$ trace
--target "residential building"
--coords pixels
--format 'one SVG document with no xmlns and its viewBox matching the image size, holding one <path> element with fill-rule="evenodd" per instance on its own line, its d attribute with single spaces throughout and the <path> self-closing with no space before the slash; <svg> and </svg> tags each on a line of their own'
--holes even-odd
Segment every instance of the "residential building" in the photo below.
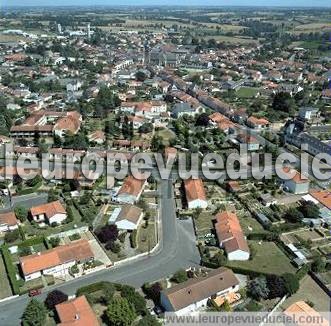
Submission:
<svg viewBox="0 0 331 326">
<path fill-rule="evenodd" d="M 58 325 L 61 326 L 99 326 L 100 324 L 95 313 L 84 295 L 74 299 L 58 304 L 55 307 L 58 318 L 60 322 Z"/>
<path fill-rule="evenodd" d="M 309 187 L 310 183 L 308 179 L 304 177 L 297 171 L 293 169 L 287 168 L 283 168 L 284 172 L 288 175 L 292 175 L 293 174 L 292 178 L 288 180 L 282 180 L 284 188 L 290 192 L 294 194 L 304 194 L 309 192 Z"/>
<path fill-rule="evenodd" d="M 109 223 L 112 223 L 116 225 L 119 230 L 133 230 L 137 229 L 143 217 L 143 210 L 136 206 L 128 204 L 126 204 L 119 208 L 115 208 L 109 220 Z"/>
<path fill-rule="evenodd" d="M 247 123 L 248 126 L 254 129 L 261 130 L 267 128 L 269 125 L 269 121 L 267 119 L 261 118 L 257 118 L 253 116 L 252 116 L 248 118 L 246 123 Z"/>
<path fill-rule="evenodd" d="M 130 204 L 133 204 L 138 201 L 143 191 L 146 184 L 146 180 L 141 180 L 137 179 L 130 175 L 124 180 L 123 184 L 117 193 L 113 198 L 113 200 L 118 202 Z"/>
<path fill-rule="evenodd" d="M 187 203 L 189 209 L 202 208 L 207 208 L 208 204 L 203 183 L 201 179 L 186 179 L 188 180 L 184 180 L 184 184 Z"/>
<path fill-rule="evenodd" d="M 329 324 L 328 320 L 324 317 L 322 317 L 320 313 L 315 310 L 309 305 L 306 302 L 302 301 L 297 301 L 289 306 L 284 312 L 284 314 L 292 318 L 293 318 L 294 325 L 295 324 L 299 326 L 307 326 L 316 325 L 325 326 L 329 326 Z"/>
<path fill-rule="evenodd" d="M 218 297 L 223 297 L 239 290 L 239 282 L 232 270 L 222 267 L 217 269 L 209 271 L 207 275 L 190 279 L 187 281 L 162 291 L 160 298 L 161 304 L 166 311 L 175 313 L 178 315 L 185 315 L 207 306 L 208 299 L 214 299 Z"/>
<path fill-rule="evenodd" d="M 55 223 L 59 224 L 63 222 L 67 217 L 67 213 L 60 201 L 53 201 L 55 202 L 48 203 L 41 205 L 33 207 L 32 207 L 30 211 L 32 219 L 36 222 L 41 226 L 44 226 L 47 222 L 47 224 L 51 224 Z"/>
<path fill-rule="evenodd" d="M 26 281 L 38 278 L 44 275 L 51 275 L 55 277 L 65 277 L 69 272 L 70 267 L 71 267 L 78 263 L 82 263 L 90 261 L 94 259 L 94 254 L 87 240 L 80 240 L 61 246 L 41 252 L 23 257 L 20 257 L 19 261 L 23 276 Z"/>
<path fill-rule="evenodd" d="M 7 212 L 9 213 L 4 213 L 0 214 L 0 232 L 5 232 L 12 231 L 18 229 L 18 221 L 14 212 Z"/>
<path fill-rule="evenodd" d="M 226 253 L 229 260 L 248 260 L 250 256 L 250 253 L 248 245 L 237 216 L 235 212 L 224 211 L 216 214 L 216 219 L 215 228 L 220 247 L 224 249 Z"/>
</svg>

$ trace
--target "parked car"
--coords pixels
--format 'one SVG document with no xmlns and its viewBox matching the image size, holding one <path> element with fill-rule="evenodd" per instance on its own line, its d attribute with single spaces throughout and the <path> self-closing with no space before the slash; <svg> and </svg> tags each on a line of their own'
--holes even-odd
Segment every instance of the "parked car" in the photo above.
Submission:
<svg viewBox="0 0 331 326">
<path fill-rule="evenodd" d="M 34 290 L 30 290 L 28 294 L 30 297 L 33 297 L 41 294 L 41 289 L 32 289 Z"/>
</svg>

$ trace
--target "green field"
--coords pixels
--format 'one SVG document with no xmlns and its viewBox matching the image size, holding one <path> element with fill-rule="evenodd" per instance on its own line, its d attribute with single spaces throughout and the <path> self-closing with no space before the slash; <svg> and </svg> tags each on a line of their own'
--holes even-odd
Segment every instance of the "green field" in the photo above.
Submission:
<svg viewBox="0 0 331 326">
<path fill-rule="evenodd" d="M 279 249 L 275 243 L 271 242 L 264 242 L 260 245 L 258 241 L 248 241 L 249 244 L 256 252 L 252 260 L 244 261 L 229 261 L 227 265 L 229 267 L 236 267 L 251 270 L 255 272 L 261 273 L 272 274 L 280 275 L 286 273 L 295 273 L 296 269 L 291 265 L 290 261 L 284 253 Z"/>
<path fill-rule="evenodd" d="M 0 299 L 3 299 L 7 297 L 12 295 L 11 287 L 8 279 L 7 274 L 2 256 L 1 254 L 0 256 Z"/>
<path fill-rule="evenodd" d="M 251 98 L 255 97 L 259 90 L 258 88 L 248 87 L 241 87 L 236 93 L 236 95 L 240 98 Z"/>
</svg>

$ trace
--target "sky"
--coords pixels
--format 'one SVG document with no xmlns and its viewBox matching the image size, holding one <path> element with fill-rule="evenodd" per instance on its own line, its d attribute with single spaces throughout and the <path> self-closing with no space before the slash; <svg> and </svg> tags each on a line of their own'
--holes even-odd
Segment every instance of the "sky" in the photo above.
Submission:
<svg viewBox="0 0 331 326">
<path fill-rule="evenodd" d="M 53 5 L 61 6 L 83 6 L 106 5 L 170 5 L 181 5 L 196 6 L 200 5 L 205 6 L 269 6 L 292 7 L 294 6 L 299 7 L 303 6 L 308 7 L 331 7 L 331 1 L 329 0 L 271 0 L 266 1 L 264 0 L 179 0 L 120 0 L 122 1 L 114 0 L 42 0 L 0 0 L 0 6 L 55 6 Z"/>
</svg>

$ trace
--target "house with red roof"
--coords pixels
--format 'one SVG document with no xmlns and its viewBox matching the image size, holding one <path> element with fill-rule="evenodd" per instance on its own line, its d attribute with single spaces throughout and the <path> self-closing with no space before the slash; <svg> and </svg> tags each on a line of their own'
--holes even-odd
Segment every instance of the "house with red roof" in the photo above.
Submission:
<svg viewBox="0 0 331 326">
<path fill-rule="evenodd" d="M 244 261 L 249 259 L 250 255 L 250 251 L 244 234 L 241 227 L 239 220 L 235 212 L 226 211 L 222 211 L 216 215 L 216 219 L 215 228 L 220 247 L 224 249 L 226 253 L 229 260 L 240 260 Z"/>
<path fill-rule="evenodd" d="M 202 208 L 207 208 L 208 204 L 204 187 L 203 183 L 201 179 L 186 179 L 188 180 L 184 180 L 184 185 L 187 203 L 189 209 Z"/>
<path fill-rule="evenodd" d="M 84 295 L 74 299 L 58 304 L 55 307 L 57 315 L 60 321 L 59 326 L 99 326 L 100 324 L 95 313 Z"/>
<path fill-rule="evenodd" d="M 55 223 L 59 224 L 63 222 L 67 217 L 67 213 L 65 208 L 63 206 L 60 201 L 53 201 L 55 202 L 48 203 L 41 205 L 32 207 L 30 211 L 32 219 L 36 222 L 41 226 L 44 226 L 47 222 L 47 224 L 51 224 Z"/>
</svg>

